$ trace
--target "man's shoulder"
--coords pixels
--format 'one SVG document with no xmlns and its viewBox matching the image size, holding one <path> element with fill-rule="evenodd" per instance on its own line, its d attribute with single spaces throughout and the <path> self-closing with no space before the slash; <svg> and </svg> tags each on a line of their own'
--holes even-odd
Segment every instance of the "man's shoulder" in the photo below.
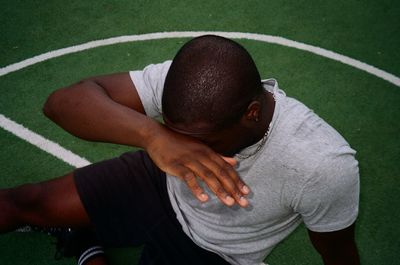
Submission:
<svg viewBox="0 0 400 265">
<path fill-rule="evenodd" d="M 284 102 L 282 102 L 278 120 L 275 127 L 272 132 L 270 141 L 266 150 L 267 156 L 275 156 L 274 163 L 282 165 L 282 168 L 296 169 L 297 174 L 306 177 L 316 173 L 321 174 L 333 165 L 340 166 L 341 163 L 353 162 L 354 158 L 355 152 L 337 130 L 336 130 L 304 104 L 295 99 L 289 97 L 285 97 Z M 322 163 L 325 166 L 321 167 Z"/>
<path fill-rule="evenodd" d="M 342 135 L 322 118 L 311 109 L 301 102 L 293 98 L 286 97 L 280 112 L 279 122 L 277 123 L 276 134 L 278 140 L 291 147 L 291 150 L 298 150 L 300 153 L 308 150 L 318 156 L 322 155 L 326 152 L 335 151 L 335 149 L 339 149 L 343 146 L 347 146 L 349 145 Z"/>
</svg>

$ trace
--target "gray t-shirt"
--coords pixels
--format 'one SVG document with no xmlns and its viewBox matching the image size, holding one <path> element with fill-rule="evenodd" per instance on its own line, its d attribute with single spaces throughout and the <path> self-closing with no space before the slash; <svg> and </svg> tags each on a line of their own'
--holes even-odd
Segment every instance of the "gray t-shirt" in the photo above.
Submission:
<svg viewBox="0 0 400 265">
<path fill-rule="evenodd" d="M 222 204 L 208 188 L 203 186 L 211 197 L 207 203 L 200 203 L 192 194 L 184 182 L 175 177 L 168 176 L 167 181 L 169 196 L 173 207 L 185 233 L 199 246 L 219 254 L 232 264 L 260 264 L 275 246 L 286 237 L 303 221 L 309 230 L 317 232 L 329 232 L 343 229 L 351 225 L 356 219 L 358 213 L 359 193 L 359 178 L 358 163 L 354 157 L 356 152 L 350 147 L 340 134 L 319 117 L 314 112 L 298 101 L 285 95 L 279 88 L 276 79 L 263 80 L 264 88 L 274 94 L 276 105 L 267 141 L 256 154 L 246 159 L 241 159 L 237 156 L 239 163 L 237 170 L 240 176 L 252 191 L 248 198 L 250 206 L 242 209 L 238 206 L 228 207 Z M 153 117 L 161 116 L 162 111 L 161 100 L 164 83 L 171 61 L 160 64 L 147 66 L 143 71 L 131 71 L 130 75 L 137 89 L 147 115 Z M 261 141 L 239 152 L 242 158 L 255 151 Z"/>
</svg>

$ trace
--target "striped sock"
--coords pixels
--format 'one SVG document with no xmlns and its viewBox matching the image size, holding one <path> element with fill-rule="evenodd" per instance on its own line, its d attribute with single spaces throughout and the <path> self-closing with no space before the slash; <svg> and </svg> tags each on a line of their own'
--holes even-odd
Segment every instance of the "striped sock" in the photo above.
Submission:
<svg viewBox="0 0 400 265">
<path fill-rule="evenodd" d="M 104 255 L 104 251 L 102 247 L 100 246 L 93 246 L 83 252 L 79 257 L 78 261 L 78 265 L 83 265 L 89 260 L 95 257 Z"/>
</svg>

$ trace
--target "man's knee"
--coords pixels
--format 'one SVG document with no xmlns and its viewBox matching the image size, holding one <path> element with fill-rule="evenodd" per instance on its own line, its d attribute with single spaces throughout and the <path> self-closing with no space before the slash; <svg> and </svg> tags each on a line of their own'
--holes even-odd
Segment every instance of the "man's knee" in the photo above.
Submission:
<svg viewBox="0 0 400 265">
<path fill-rule="evenodd" d="M 40 184 L 27 184 L 15 188 L 2 190 L 0 192 L 0 231 L 6 231 L 24 224 L 39 222 L 42 211 L 45 204 L 43 193 L 43 189 Z"/>
<path fill-rule="evenodd" d="M 41 184 L 26 184 L 15 188 L 10 191 L 9 197 L 12 202 L 17 210 L 23 213 L 27 213 L 33 211 L 37 211 L 44 207 L 45 203 L 44 192 L 44 190 Z"/>
</svg>

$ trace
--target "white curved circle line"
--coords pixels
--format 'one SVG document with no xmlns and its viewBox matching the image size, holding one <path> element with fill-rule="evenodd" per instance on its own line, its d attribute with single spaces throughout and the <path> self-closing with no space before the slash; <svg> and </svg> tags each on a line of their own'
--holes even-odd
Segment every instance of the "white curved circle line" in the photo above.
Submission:
<svg viewBox="0 0 400 265">
<path fill-rule="evenodd" d="M 68 54 L 74 53 L 98 47 L 128 42 L 154 40 L 160 39 L 194 37 L 209 34 L 213 34 L 235 39 L 248 39 L 290 47 L 305 51 L 331 59 L 367 72 L 400 87 L 400 78 L 375 67 L 351 58 L 322 48 L 291 40 L 281 37 L 262 34 L 234 32 L 200 31 L 187 31 L 183 32 L 165 32 L 123 36 L 93 41 L 82 44 L 56 50 L 41 54 L 25 60 L 0 68 L 0 77 L 35 64 L 41 62 Z M 1 114 L 0 115 L 0 127 L 10 132 L 20 138 L 32 144 L 46 152 L 75 167 L 81 167 L 91 163 L 87 160 L 77 155 L 53 142 L 15 122 Z"/>
<path fill-rule="evenodd" d="M 205 31 L 183 31 L 181 32 L 164 32 L 135 35 L 122 36 L 92 41 L 82 44 L 56 50 L 45 53 L 7 66 L 0 69 L 0 76 L 19 70 L 34 64 L 65 55 L 93 48 L 98 47 L 121 43 L 172 38 L 194 37 L 207 34 L 213 34 L 235 39 L 246 39 L 281 45 L 305 51 L 331 59 L 364 71 L 389 82 L 400 88 L 400 78 L 392 74 L 358 60 L 336 53 L 332 51 L 315 46 L 291 40 L 281 37 L 262 34 L 251 33 L 233 32 Z"/>
</svg>

